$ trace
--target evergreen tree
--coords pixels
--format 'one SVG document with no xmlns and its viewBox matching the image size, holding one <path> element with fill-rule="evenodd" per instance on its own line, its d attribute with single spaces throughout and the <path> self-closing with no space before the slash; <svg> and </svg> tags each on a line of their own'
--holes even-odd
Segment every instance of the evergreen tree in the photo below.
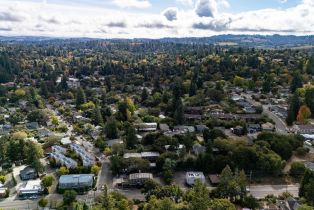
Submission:
<svg viewBox="0 0 314 210">
<path fill-rule="evenodd" d="M 305 96 L 305 102 L 307 106 L 307 108 L 308 106 L 311 112 L 313 118 L 314 116 L 314 88 L 308 88 L 310 89 L 306 89 Z"/>
<path fill-rule="evenodd" d="M 105 127 L 105 133 L 108 138 L 112 139 L 116 139 L 118 136 L 118 131 L 116 121 L 114 118 L 111 118 L 106 122 Z"/>
<path fill-rule="evenodd" d="M 190 85 L 189 94 L 190 97 L 196 95 L 197 89 L 196 83 L 192 80 Z"/>
<path fill-rule="evenodd" d="M 127 126 L 126 135 L 126 147 L 129 149 L 134 149 L 137 143 L 137 140 L 135 128 L 130 124 L 131 125 Z"/>
<path fill-rule="evenodd" d="M 146 88 L 143 88 L 143 90 L 141 96 L 141 102 L 143 102 L 147 100 L 149 96 L 148 92 Z"/>
<path fill-rule="evenodd" d="M 64 74 L 61 79 L 61 81 L 59 85 L 59 88 L 64 91 L 68 90 L 67 78 Z"/>
<path fill-rule="evenodd" d="M 299 72 L 295 72 L 297 73 L 294 73 L 292 81 L 290 87 L 290 91 L 293 93 L 299 88 L 303 87 L 303 84 L 301 76 Z"/>
<path fill-rule="evenodd" d="M 296 120 L 300 106 L 301 103 L 300 102 L 299 96 L 297 92 L 296 91 L 290 100 L 290 103 L 288 111 L 288 115 L 286 121 L 288 125 L 292 125 L 295 120 Z"/>
<path fill-rule="evenodd" d="M 189 209 L 192 210 L 208 210 L 209 206 L 210 206 L 209 193 L 209 192 L 205 185 L 201 183 L 201 182 L 197 180 L 194 186 L 190 192 L 191 198 L 191 199 L 189 203 Z"/>
<path fill-rule="evenodd" d="M 101 111 L 98 105 L 99 104 L 96 104 L 95 109 L 93 111 L 93 120 L 96 125 L 100 125 L 104 123 L 103 117 L 102 116 Z"/>
<path fill-rule="evenodd" d="M 76 106 L 79 107 L 83 104 L 86 103 L 86 96 L 84 90 L 80 87 L 79 87 L 76 92 Z"/>
<path fill-rule="evenodd" d="M 181 98 L 179 98 L 176 104 L 176 106 L 174 114 L 174 121 L 176 125 L 180 125 L 184 123 L 185 120 L 184 115 L 184 109 L 183 104 Z"/>
<path fill-rule="evenodd" d="M 45 98 L 47 98 L 49 94 L 47 86 L 45 82 L 43 80 L 40 85 L 40 91 L 41 95 Z"/>
</svg>

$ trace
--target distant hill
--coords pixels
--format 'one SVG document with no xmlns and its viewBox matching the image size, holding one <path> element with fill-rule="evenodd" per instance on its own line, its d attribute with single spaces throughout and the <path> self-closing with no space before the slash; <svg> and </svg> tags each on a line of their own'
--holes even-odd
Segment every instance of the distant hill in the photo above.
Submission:
<svg viewBox="0 0 314 210">
<path fill-rule="evenodd" d="M 127 39 L 105 39 L 108 41 L 112 41 L 117 42 L 121 41 L 125 42 L 130 41 L 145 42 L 158 41 L 164 43 L 192 44 L 209 44 L 225 46 L 237 46 L 250 47 L 273 48 L 310 48 L 314 47 L 314 36 L 297 36 L 289 35 L 285 36 L 281 35 L 266 35 L 268 36 L 260 35 L 216 35 L 218 36 L 204 37 L 198 38 L 194 37 L 190 38 L 173 38 L 151 39 L 135 39 L 131 40 Z M 95 40 L 100 40 L 102 39 L 84 38 L 66 38 L 37 36 L 14 36 L 10 37 L 4 36 L 0 36 L 0 42 L 39 42 L 54 41 L 52 42 L 60 41 L 81 42 Z"/>
</svg>

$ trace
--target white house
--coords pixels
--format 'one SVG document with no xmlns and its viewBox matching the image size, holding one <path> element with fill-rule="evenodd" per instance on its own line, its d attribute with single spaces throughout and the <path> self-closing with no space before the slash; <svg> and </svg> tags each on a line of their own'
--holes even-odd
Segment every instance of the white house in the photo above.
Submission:
<svg viewBox="0 0 314 210">
<path fill-rule="evenodd" d="M 205 182 L 205 177 L 203 173 L 204 172 L 187 172 L 186 175 L 186 183 L 191 186 L 193 186 L 195 184 L 196 180 L 198 180 L 202 183 L 204 184 Z"/>
<path fill-rule="evenodd" d="M 157 127 L 157 123 L 142 123 L 137 125 L 138 129 L 138 131 L 143 132 L 151 132 L 156 131 L 158 126 Z"/>
</svg>

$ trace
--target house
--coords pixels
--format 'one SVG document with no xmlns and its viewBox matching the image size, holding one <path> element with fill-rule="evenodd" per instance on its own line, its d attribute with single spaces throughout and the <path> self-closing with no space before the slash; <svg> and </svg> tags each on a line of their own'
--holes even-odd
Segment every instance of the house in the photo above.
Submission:
<svg viewBox="0 0 314 210">
<path fill-rule="evenodd" d="M 78 88 L 80 85 L 79 79 L 71 77 L 70 77 L 67 82 L 68 87 L 71 88 Z"/>
<path fill-rule="evenodd" d="M 184 115 L 186 120 L 201 120 L 203 117 L 203 108 L 201 107 L 186 107 L 184 111 Z"/>
<path fill-rule="evenodd" d="M 156 131 L 158 126 L 157 123 L 143 123 L 139 124 L 136 126 L 139 132 L 151 132 Z"/>
<path fill-rule="evenodd" d="M 248 124 L 247 127 L 247 132 L 250 134 L 256 133 L 261 131 L 261 126 L 258 124 Z"/>
<path fill-rule="evenodd" d="M 203 146 L 197 143 L 196 145 L 195 143 L 192 147 L 193 153 L 197 155 L 199 155 L 205 153 L 206 149 L 207 148 Z"/>
<path fill-rule="evenodd" d="M 21 169 L 20 174 L 21 180 L 28 180 L 35 179 L 37 177 L 37 173 L 36 173 L 35 169 L 34 169 L 29 166 L 25 167 L 22 171 Z"/>
<path fill-rule="evenodd" d="M 232 133 L 234 133 L 236 135 L 240 136 L 245 134 L 244 128 L 241 126 L 236 126 L 235 128 L 231 128 Z"/>
<path fill-rule="evenodd" d="M 68 145 L 72 143 L 72 140 L 71 142 L 70 137 L 63 137 L 61 140 L 61 144 L 64 145 Z"/>
<path fill-rule="evenodd" d="M 30 130 L 35 130 L 39 128 L 39 126 L 38 122 L 31 122 L 26 124 L 26 128 Z"/>
<path fill-rule="evenodd" d="M 79 156 L 80 156 L 81 159 L 83 163 L 83 166 L 87 167 L 91 166 L 95 164 L 95 157 L 89 153 L 81 146 L 77 144 L 70 144 L 70 148 Z"/>
<path fill-rule="evenodd" d="M 263 124 L 262 125 L 262 130 L 264 131 L 271 132 L 275 130 L 275 127 L 272 123 L 268 122 Z"/>
<path fill-rule="evenodd" d="M 246 106 L 248 107 L 244 107 L 243 110 L 245 113 L 249 114 L 253 114 L 257 112 L 257 111 L 254 107 L 250 106 Z"/>
<path fill-rule="evenodd" d="M 314 125 L 310 124 L 304 124 L 306 125 L 301 124 L 299 125 L 294 125 L 293 128 L 297 134 L 314 134 Z"/>
<path fill-rule="evenodd" d="M 195 184 L 196 180 L 198 180 L 202 183 L 204 184 L 205 182 L 205 177 L 203 173 L 204 172 L 186 172 L 186 182 L 189 186 L 193 186 Z"/>
<path fill-rule="evenodd" d="M 195 131 L 195 130 L 194 126 L 190 126 L 182 125 L 180 126 L 176 126 L 174 127 L 174 131 L 182 131 L 186 133 L 194 133 Z"/>
<path fill-rule="evenodd" d="M 147 160 L 150 161 L 156 161 L 160 155 L 158 152 L 142 152 L 141 155 L 142 158 Z"/>
<path fill-rule="evenodd" d="M 0 198 L 5 198 L 7 196 L 7 192 L 8 188 L 2 187 L 0 187 Z"/>
<path fill-rule="evenodd" d="M 228 120 L 233 120 L 237 117 L 235 115 L 227 113 L 221 112 L 211 112 L 207 115 L 210 117 L 214 119 L 225 120 L 230 121 Z"/>
<path fill-rule="evenodd" d="M 76 161 L 72 159 L 67 157 L 61 153 L 57 152 L 52 152 L 51 154 L 50 152 L 50 157 L 54 159 L 56 162 L 57 163 L 58 163 L 67 167 L 68 168 L 77 168 L 78 165 Z"/>
<path fill-rule="evenodd" d="M 312 162 L 306 161 L 305 163 L 304 161 L 304 166 L 308 169 L 314 172 L 314 162 Z"/>
<path fill-rule="evenodd" d="M 262 117 L 262 115 L 260 114 L 238 114 L 237 116 L 236 114 L 236 119 L 243 120 L 248 123 L 250 123 L 254 122 L 258 119 Z"/>
<path fill-rule="evenodd" d="M 159 128 L 161 132 L 166 132 L 170 131 L 170 129 L 168 125 L 169 124 L 161 124 L 163 123 L 159 124 Z"/>
<path fill-rule="evenodd" d="M 123 157 L 124 159 L 135 158 L 141 158 L 151 161 L 156 161 L 160 155 L 158 152 L 144 152 L 140 153 L 125 153 Z"/>
<path fill-rule="evenodd" d="M 41 129 L 39 130 L 38 131 L 38 137 L 42 138 L 49 137 L 53 135 L 53 132 L 50 131 L 46 129 Z"/>
<path fill-rule="evenodd" d="M 300 208 L 300 203 L 294 198 L 290 196 L 290 198 L 289 196 L 286 200 L 282 201 L 279 201 L 278 206 L 280 210 L 298 210 L 299 206 Z"/>
<path fill-rule="evenodd" d="M 12 126 L 10 124 L 6 124 L 4 125 L 0 125 L 0 134 L 9 134 L 10 130 L 11 132 Z"/>
<path fill-rule="evenodd" d="M 40 195 L 43 191 L 43 189 L 41 185 L 41 180 L 37 179 L 38 180 L 32 180 L 27 182 L 25 186 L 20 188 L 18 192 L 19 196 L 22 197 L 29 197 L 36 196 Z"/>
<path fill-rule="evenodd" d="M 130 174 L 128 178 L 128 184 L 131 186 L 143 186 L 147 180 L 151 180 L 153 179 L 153 175 L 150 173 L 132 173 L 134 174 Z"/>
<path fill-rule="evenodd" d="M 92 174 L 74 174 L 72 175 L 64 175 L 60 176 L 59 181 L 58 188 L 61 189 L 91 189 L 93 186 L 94 179 L 94 175 Z"/>
<path fill-rule="evenodd" d="M 205 130 L 209 128 L 205 125 L 197 125 L 195 126 L 196 132 L 201 133 L 203 133 L 204 129 Z"/>
<path fill-rule="evenodd" d="M 210 182 L 212 185 L 217 186 L 220 182 L 220 176 L 217 174 L 212 174 L 208 175 Z"/>
<path fill-rule="evenodd" d="M 64 154 L 66 153 L 66 149 L 58 145 L 54 145 L 51 147 L 52 151 L 52 152 Z"/>
</svg>

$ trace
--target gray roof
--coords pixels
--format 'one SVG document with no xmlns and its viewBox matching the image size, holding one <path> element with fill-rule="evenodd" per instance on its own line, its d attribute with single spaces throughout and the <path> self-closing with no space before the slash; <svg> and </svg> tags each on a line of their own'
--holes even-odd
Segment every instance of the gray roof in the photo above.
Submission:
<svg viewBox="0 0 314 210">
<path fill-rule="evenodd" d="M 75 174 L 71 175 L 64 175 L 60 176 L 59 181 L 59 183 L 65 184 L 68 183 L 83 183 L 92 182 L 93 180 L 94 175 L 92 174 Z"/>
</svg>

